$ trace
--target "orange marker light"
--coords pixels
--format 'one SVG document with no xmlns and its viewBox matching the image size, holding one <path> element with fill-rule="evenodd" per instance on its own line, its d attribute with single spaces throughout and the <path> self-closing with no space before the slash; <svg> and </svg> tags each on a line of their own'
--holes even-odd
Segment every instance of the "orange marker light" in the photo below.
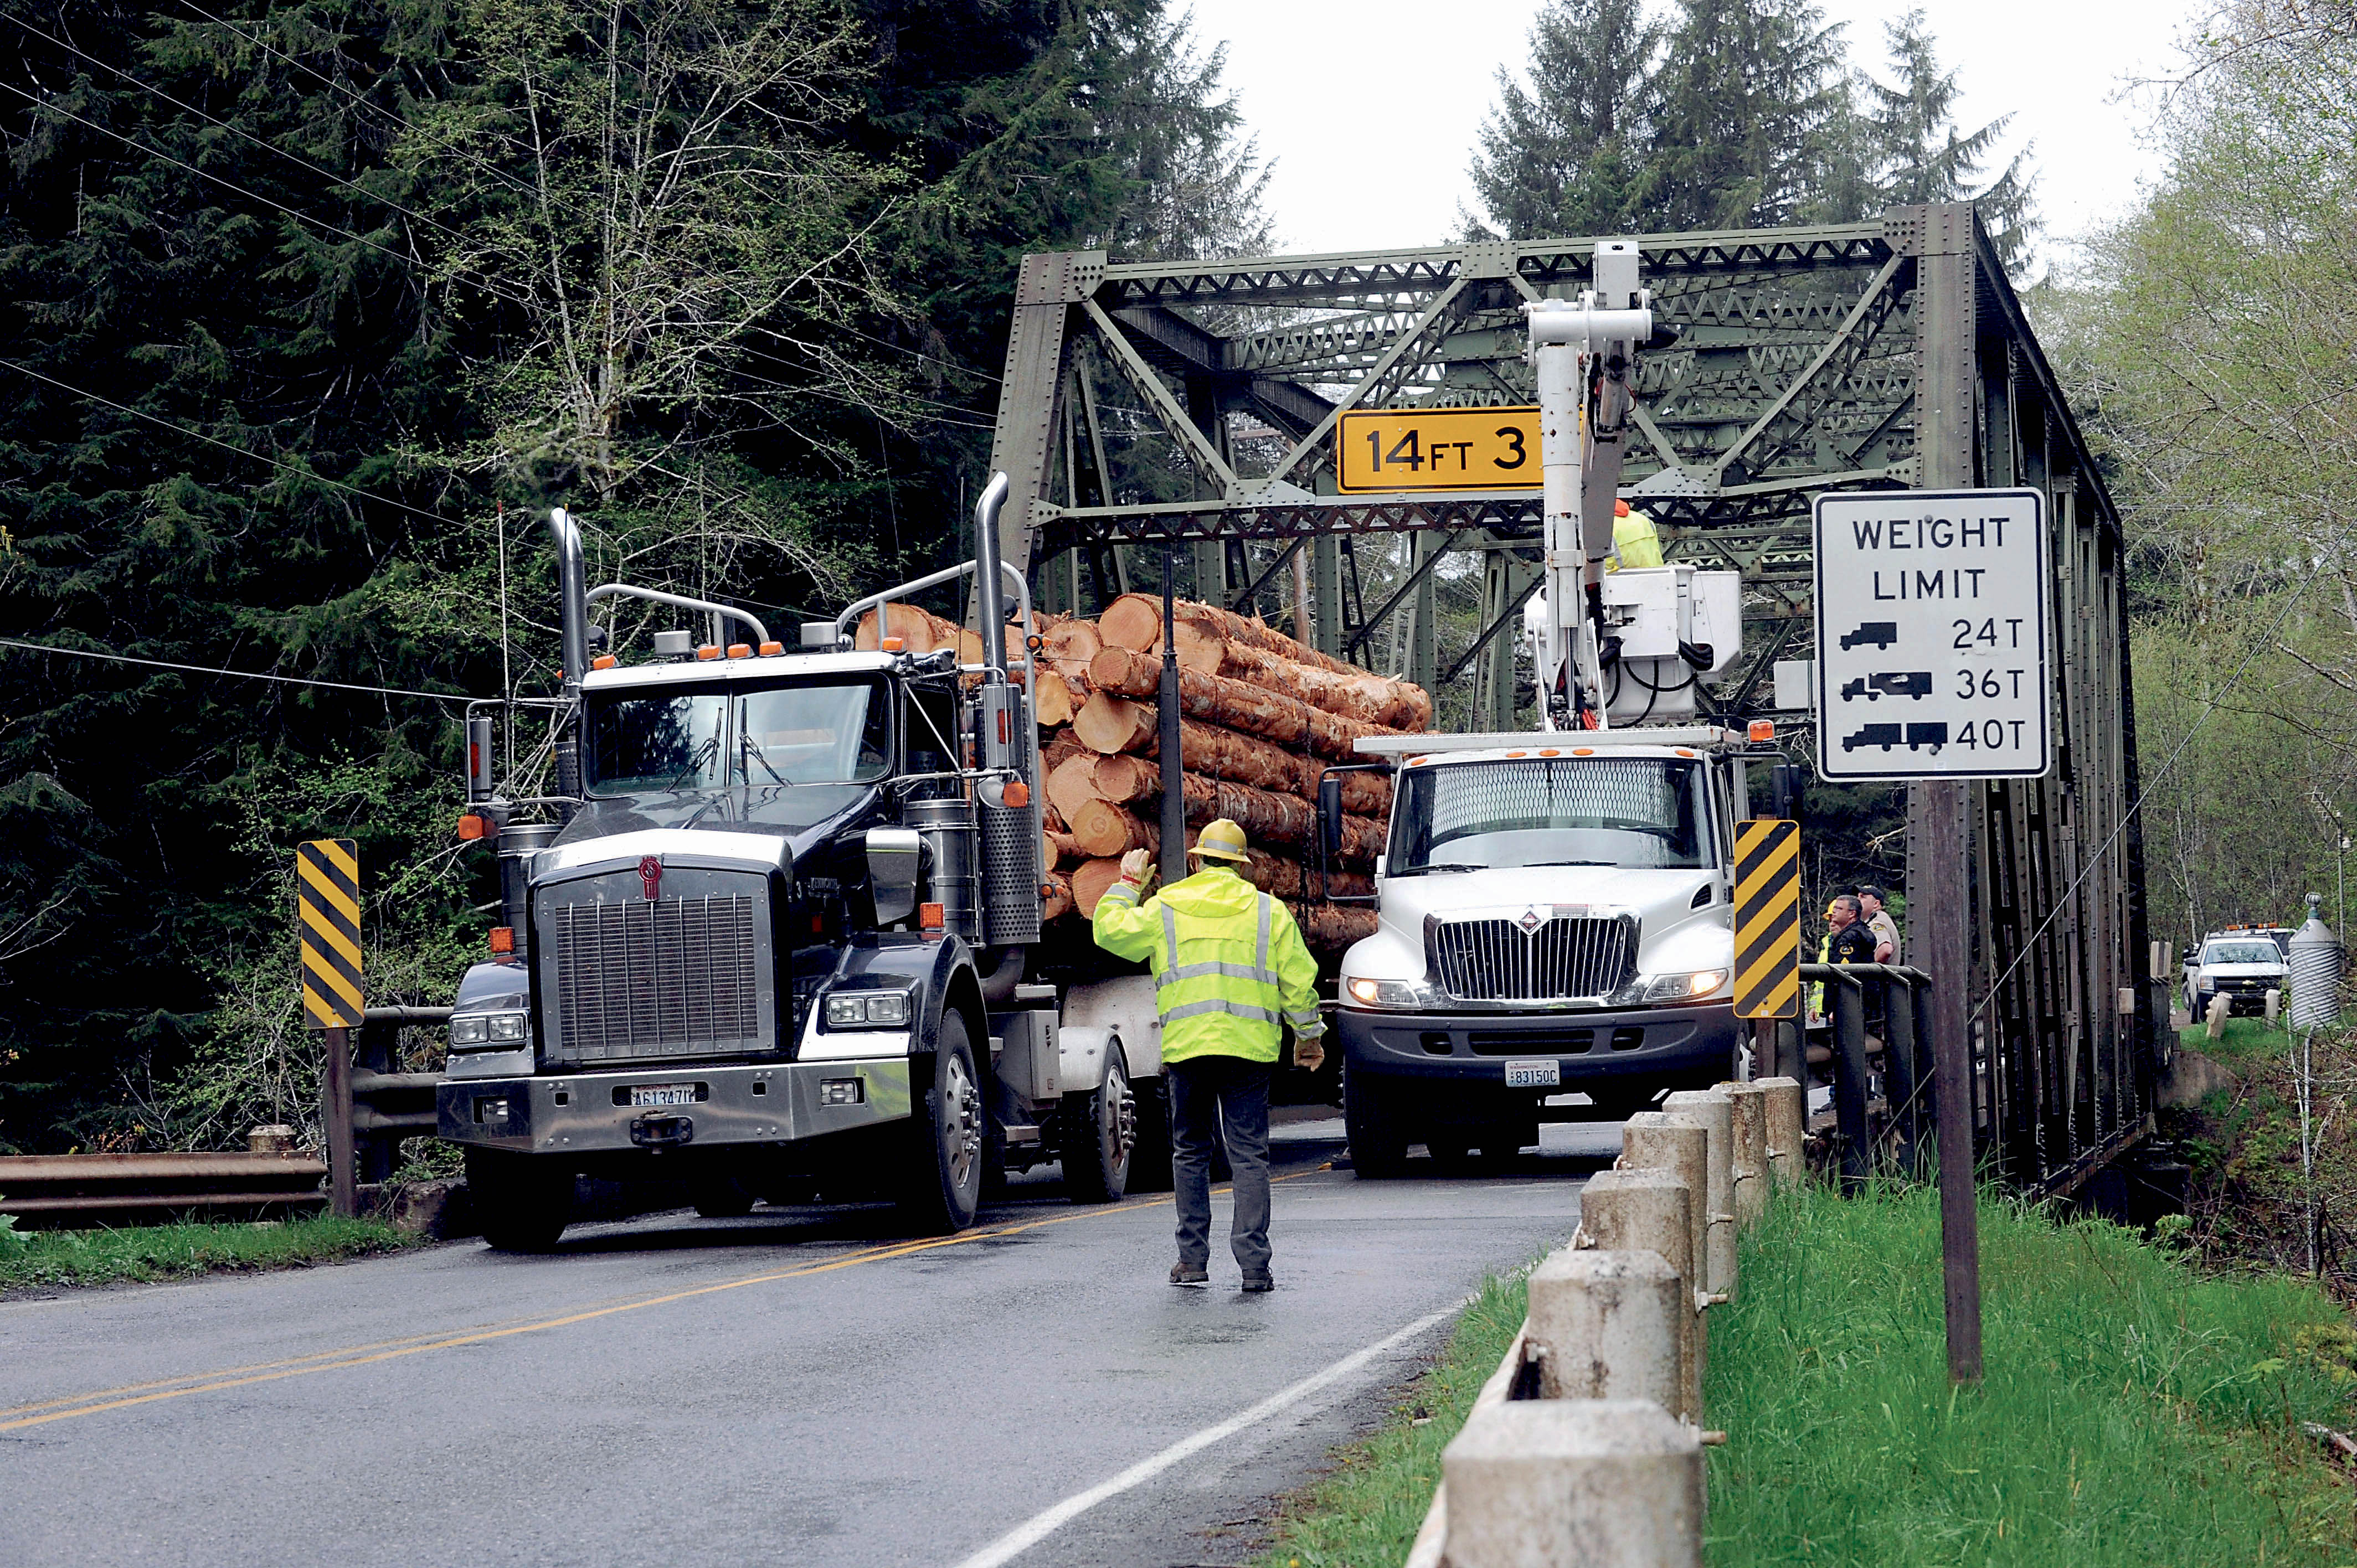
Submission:
<svg viewBox="0 0 2357 1568">
<path fill-rule="evenodd" d="M 759 655 L 765 657 L 780 655 L 783 651 L 783 644 L 774 640 L 768 640 L 760 643 L 759 647 Z"/>
<path fill-rule="evenodd" d="M 468 812 L 461 815 L 457 825 L 457 838 L 467 841 L 479 840 L 486 836 L 486 819 L 476 813 Z"/>
<path fill-rule="evenodd" d="M 1696 756 L 1695 752 L 1686 748 L 1674 748 L 1676 756 L 1691 758 Z"/>
<path fill-rule="evenodd" d="M 1006 782 L 1002 790 L 1002 800 L 1006 808 L 1018 810 L 1027 807 L 1030 800 L 1028 784 L 1019 778 Z"/>
<path fill-rule="evenodd" d="M 702 645 L 696 650 L 695 657 L 700 660 L 711 660 L 720 659 L 722 652 L 721 649 L 715 645 Z"/>
<path fill-rule="evenodd" d="M 920 925 L 921 929 L 931 932 L 939 932 L 944 929 L 945 916 L 943 904 L 930 901 L 920 906 Z"/>
<path fill-rule="evenodd" d="M 881 650 L 888 652 L 899 652 L 903 650 L 905 644 L 904 639 L 899 636 L 886 636 L 880 639 Z"/>
<path fill-rule="evenodd" d="M 1543 748 L 1538 752 L 1538 756 L 1550 757 L 1560 756 L 1562 752 L 1557 748 Z"/>
<path fill-rule="evenodd" d="M 750 658 L 752 651 L 750 645 L 740 643 L 732 643 L 726 647 L 726 656 L 730 659 Z"/>
<path fill-rule="evenodd" d="M 1528 752 L 1522 750 L 1510 750 L 1505 755 L 1510 758 L 1520 758 L 1527 756 Z"/>
<path fill-rule="evenodd" d="M 1578 747 L 1573 749 L 1573 756 L 1587 757 L 1595 755 L 1595 747 Z"/>
<path fill-rule="evenodd" d="M 1775 738 L 1775 725 L 1772 720 L 1754 719 L 1748 724 L 1748 737 L 1749 741 L 1759 743 L 1772 742 Z"/>
<path fill-rule="evenodd" d="M 618 660 L 615 655 L 597 655 L 592 661 L 591 667 L 593 671 L 601 671 L 616 667 Z"/>
<path fill-rule="evenodd" d="M 512 927 L 501 926 L 491 928 L 489 934 L 489 950 L 495 954 L 511 954 L 514 950 L 514 935 Z"/>
</svg>

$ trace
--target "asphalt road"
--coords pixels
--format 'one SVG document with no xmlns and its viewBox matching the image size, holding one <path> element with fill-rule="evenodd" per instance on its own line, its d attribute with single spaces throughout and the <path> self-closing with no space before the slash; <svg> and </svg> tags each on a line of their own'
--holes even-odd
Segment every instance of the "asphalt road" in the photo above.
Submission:
<svg viewBox="0 0 2357 1568">
<path fill-rule="evenodd" d="M 1168 1197 L 1073 1207 L 1051 1175 L 1020 1183 L 965 1236 L 909 1243 L 881 1209 L 759 1210 L 736 1222 L 674 1214 L 575 1229 L 553 1257 L 505 1257 L 469 1242 L 331 1268 L 0 1303 L 0 1563 L 685 1563 L 1172 1565 L 1240 1563 L 1260 1538 L 1270 1498 L 1316 1475 L 1329 1449 L 1380 1417 L 1388 1397 L 1443 1341 L 1453 1306 L 1482 1279 L 1561 1242 L 1576 1225 L 1577 1180 L 1617 1148 L 1617 1127 L 1562 1126 L 1507 1176 L 1371 1183 L 1323 1166 L 1340 1150 L 1327 1124 L 1295 1129 L 1280 1148 L 1275 1293 L 1243 1297 L 1224 1249 L 1224 1197 L 1210 1291 L 1173 1290 Z"/>
</svg>

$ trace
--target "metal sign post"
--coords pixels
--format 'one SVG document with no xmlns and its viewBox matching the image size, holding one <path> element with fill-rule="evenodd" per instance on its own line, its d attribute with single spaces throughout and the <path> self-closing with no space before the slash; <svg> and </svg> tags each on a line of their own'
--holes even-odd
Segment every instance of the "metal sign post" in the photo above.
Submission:
<svg viewBox="0 0 2357 1568">
<path fill-rule="evenodd" d="M 1944 846 L 1971 843 L 1967 780 L 2040 778 L 2052 768 L 2051 574 L 2044 494 L 2037 489 L 1954 489 L 1820 495 L 1813 507 L 1817 622 L 1818 768 L 1832 781 L 1913 781 L 1924 786 L 1912 811 L 1915 828 L 1943 851 L 1927 857 L 1928 876 L 1908 892 L 1928 913 L 1918 961 L 1933 975 L 1932 1032 L 1948 1348 L 1952 1381 L 1976 1382 L 1982 1375 L 1972 1050 L 1964 1003 L 1968 982 L 1965 865 Z"/>
<path fill-rule="evenodd" d="M 1754 1076 L 1772 1076 L 1786 1069 L 1766 1047 L 1777 1034 L 1777 1021 L 1801 1017 L 1801 951 L 1799 829 L 1796 822 L 1763 818 L 1740 822 L 1736 825 L 1734 903 L 1735 1016 L 1757 1022 Z M 1805 1082 L 1805 1054 L 1792 1075 Z"/>
<path fill-rule="evenodd" d="M 364 1022 L 357 850 L 354 840 L 307 841 L 298 845 L 297 879 L 301 987 L 306 1026 L 324 1031 L 325 1058 L 322 1095 L 328 1154 L 330 1200 L 333 1212 L 347 1219 L 357 1214 L 350 1030 Z"/>
</svg>

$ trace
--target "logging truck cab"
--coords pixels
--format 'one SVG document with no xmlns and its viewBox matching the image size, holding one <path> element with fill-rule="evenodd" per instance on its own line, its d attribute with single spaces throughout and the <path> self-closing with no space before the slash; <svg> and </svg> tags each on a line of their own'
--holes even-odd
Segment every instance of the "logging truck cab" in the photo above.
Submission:
<svg viewBox="0 0 2357 1568">
<path fill-rule="evenodd" d="M 437 1132 L 464 1149 L 475 1208 L 493 1245 L 548 1247 L 566 1224 L 578 1176 L 681 1183 L 705 1216 L 743 1214 L 759 1200 L 891 1197 L 919 1230 L 957 1230 L 973 1222 L 986 1171 L 1060 1157 L 1074 1197 L 1103 1200 L 1168 1170 L 1151 980 L 1135 976 L 1060 987 L 1038 974 L 1041 886 L 1037 738 L 1021 684 L 1010 680 L 999 595 L 982 592 L 985 657 L 854 646 L 862 613 L 969 575 L 994 585 L 997 478 L 976 511 L 982 560 L 858 602 L 787 650 L 742 610 L 616 585 L 585 592 L 578 531 L 561 510 L 549 518 L 560 564 L 566 690 L 555 703 L 557 786 L 550 798 L 510 799 L 492 778 L 490 715 L 469 714 L 469 836 L 498 847 L 505 921 L 457 989 Z M 658 633 L 651 661 L 591 658 L 590 605 L 628 596 L 745 622 L 752 641 L 692 647 L 686 632 Z"/>
<path fill-rule="evenodd" d="M 1394 773 L 1391 832 L 1376 875 L 1377 933 L 1351 946 L 1341 962 L 1338 1033 L 1343 1048 L 1346 1124 L 1355 1167 L 1367 1176 L 1396 1175 L 1415 1143 L 1444 1163 L 1503 1160 L 1536 1140 L 1541 1121 L 1623 1117 L 1672 1089 L 1707 1086 L 1732 1076 L 1739 1037 L 1731 1003 L 1733 822 L 1745 810 L 1745 741 L 1732 731 L 1702 725 L 1569 734 L 1396 736 L 1359 742 Z"/>
</svg>

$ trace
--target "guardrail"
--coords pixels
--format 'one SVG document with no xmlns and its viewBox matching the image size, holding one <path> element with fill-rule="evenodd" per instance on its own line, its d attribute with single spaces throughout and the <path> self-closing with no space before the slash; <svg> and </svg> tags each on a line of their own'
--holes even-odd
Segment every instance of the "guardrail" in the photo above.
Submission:
<svg viewBox="0 0 2357 1568">
<path fill-rule="evenodd" d="M 1406 1568 L 1700 1568 L 1706 1485 L 1703 1448 L 1725 1439 L 1704 1426 L 1702 1371 L 1706 1359 L 1706 1312 L 1738 1291 L 1736 1233 L 1765 1214 L 1770 1192 L 1804 1180 L 1805 1089 L 1796 1078 L 1781 1077 L 1675 1094 L 1623 1123 L 1623 1151 L 1615 1166 L 1590 1178 L 1581 1196 L 1581 1221 L 1570 1245 L 1547 1257 L 1530 1275 L 1526 1321 L 1442 1459 L 1443 1477 Z"/>
<path fill-rule="evenodd" d="M 30 1230 L 156 1221 L 180 1213 L 233 1211 L 247 1218 L 313 1211 L 326 1201 L 318 1187 L 328 1168 L 317 1156 L 307 1154 L 232 1152 L 0 1156 L 0 1209 Z"/>
</svg>

